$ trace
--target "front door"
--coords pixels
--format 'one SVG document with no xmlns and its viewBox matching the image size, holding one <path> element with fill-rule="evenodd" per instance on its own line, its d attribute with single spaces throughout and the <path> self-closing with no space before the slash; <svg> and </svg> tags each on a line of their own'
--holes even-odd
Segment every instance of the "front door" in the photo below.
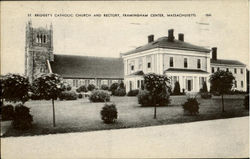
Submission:
<svg viewBox="0 0 250 159">
<path fill-rule="evenodd" d="M 191 91 L 192 89 L 192 81 L 190 80 L 188 80 L 188 91 Z"/>
</svg>

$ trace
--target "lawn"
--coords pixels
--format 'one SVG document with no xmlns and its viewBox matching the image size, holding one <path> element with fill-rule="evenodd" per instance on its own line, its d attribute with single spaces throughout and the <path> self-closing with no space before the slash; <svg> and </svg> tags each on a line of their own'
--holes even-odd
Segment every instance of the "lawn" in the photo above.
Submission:
<svg viewBox="0 0 250 159">
<path fill-rule="evenodd" d="M 198 98 L 200 105 L 199 115 L 195 116 L 184 115 L 181 104 L 185 102 L 187 97 L 185 96 L 171 96 L 171 105 L 157 108 L 157 119 L 153 119 L 153 115 L 154 107 L 141 107 L 138 103 L 136 97 L 111 97 L 111 101 L 116 104 L 118 112 L 118 119 L 116 123 L 112 124 L 104 124 L 100 117 L 100 111 L 104 104 L 105 103 L 91 103 L 86 99 L 80 99 L 73 101 L 55 101 L 56 123 L 56 127 L 52 128 L 52 108 L 51 101 L 28 101 L 25 105 L 29 107 L 33 116 L 33 128 L 26 131 L 18 131 L 10 127 L 8 131 L 2 136 L 26 136 L 31 135 L 52 134 L 57 133 L 78 132 L 109 129 L 113 129 L 159 125 L 197 121 L 245 116 L 249 115 L 248 111 L 244 109 L 243 103 L 244 95 L 236 95 L 225 97 L 225 113 L 221 112 L 221 97 L 214 97 L 211 99 L 202 99 Z"/>
</svg>

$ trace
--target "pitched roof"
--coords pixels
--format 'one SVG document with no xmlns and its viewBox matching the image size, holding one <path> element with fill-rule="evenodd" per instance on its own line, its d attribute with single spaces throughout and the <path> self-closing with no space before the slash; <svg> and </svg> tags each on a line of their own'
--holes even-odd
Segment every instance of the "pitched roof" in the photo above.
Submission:
<svg viewBox="0 0 250 159">
<path fill-rule="evenodd" d="M 237 65 L 244 66 L 246 65 L 240 62 L 241 61 L 233 60 L 227 60 L 221 59 L 213 60 L 215 59 L 210 59 L 211 64 L 218 64 L 233 65 Z"/>
<path fill-rule="evenodd" d="M 178 40 L 170 41 L 169 42 L 168 37 L 162 37 L 154 41 L 149 43 L 145 45 L 139 47 L 133 50 L 122 54 L 123 55 L 128 55 L 139 52 L 155 48 L 160 48 L 177 49 L 182 50 L 197 51 L 209 53 L 210 51 L 210 50 L 203 47 L 194 45 L 189 43 Z"/>
<path fill-rule="evenodd" d="M 195 72 L 200 73 L 209 73 L 207 72 L 202 70 L 194 69 L 189 69 L 175 68 L 170 68 L 166 70 L 165 69 L 164 73 L 169 71 L 170 72 L 188 72 L 197 73 Z"/>
<path fill-rule="evenodd" d="M 54 57 L 54 61 L 50 62 L 51 66 L 52 72 L 60 75 L 65 78 L 94 78 L 119 79 L 123 79 L 124 77 L 123 61 L 122 58 L 99 57 L 82 56 L 68 55 L 61 55 L 55 54 Z"/>
</svg>

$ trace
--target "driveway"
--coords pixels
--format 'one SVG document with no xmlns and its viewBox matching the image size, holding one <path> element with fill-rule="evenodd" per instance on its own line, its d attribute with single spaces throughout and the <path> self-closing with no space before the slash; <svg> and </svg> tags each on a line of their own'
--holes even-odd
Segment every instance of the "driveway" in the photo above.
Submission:
<svg viewBox="0 0 250 159">
<path fill-rule="evenodd" d="M 60 158 L 112 158 L 155 158 L 159 157 L 170 158 L 180 158 L 187 157 L 191 158 L 198 157 L 214 157 L 218 158 L 235 157 L 249 157 L 249 117 L 241 117 L 239 118 L 223 119 L 171 125 L 161 126 L 156 126 L 140 128 L 124 129 L 77 133 L 59 134 L 28 137 L 16 137 L 2 138 L 1 143 L 2 158 L 7 159 L 11 159 L 46 158 L 44 159 L 53 158 L 53 159 Z"/>
</svg>

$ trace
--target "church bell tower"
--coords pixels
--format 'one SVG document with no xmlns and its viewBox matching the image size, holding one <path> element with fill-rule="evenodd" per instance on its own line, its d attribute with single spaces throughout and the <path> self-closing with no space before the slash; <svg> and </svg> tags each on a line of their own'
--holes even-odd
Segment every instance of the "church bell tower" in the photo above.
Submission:
<svg viewBox="0 0 250 159">
<path fill-rule="evenodd" d="M 48 65 L 50 61 L 54 61 L 53 48 L 53 27 L 51 23 L 49 30 L 46 25 L 46 27 L 40 27 L 36 28 L 32 27 L 32 23 L 33 22 L 29 21 L 26 25 L 26 32 L 25 53 L 25 74 L 28 78 L 31 83 L 35 78 L 36 78 L 45 73 L 49 73 L 49 70 Z"/>
</svg>

